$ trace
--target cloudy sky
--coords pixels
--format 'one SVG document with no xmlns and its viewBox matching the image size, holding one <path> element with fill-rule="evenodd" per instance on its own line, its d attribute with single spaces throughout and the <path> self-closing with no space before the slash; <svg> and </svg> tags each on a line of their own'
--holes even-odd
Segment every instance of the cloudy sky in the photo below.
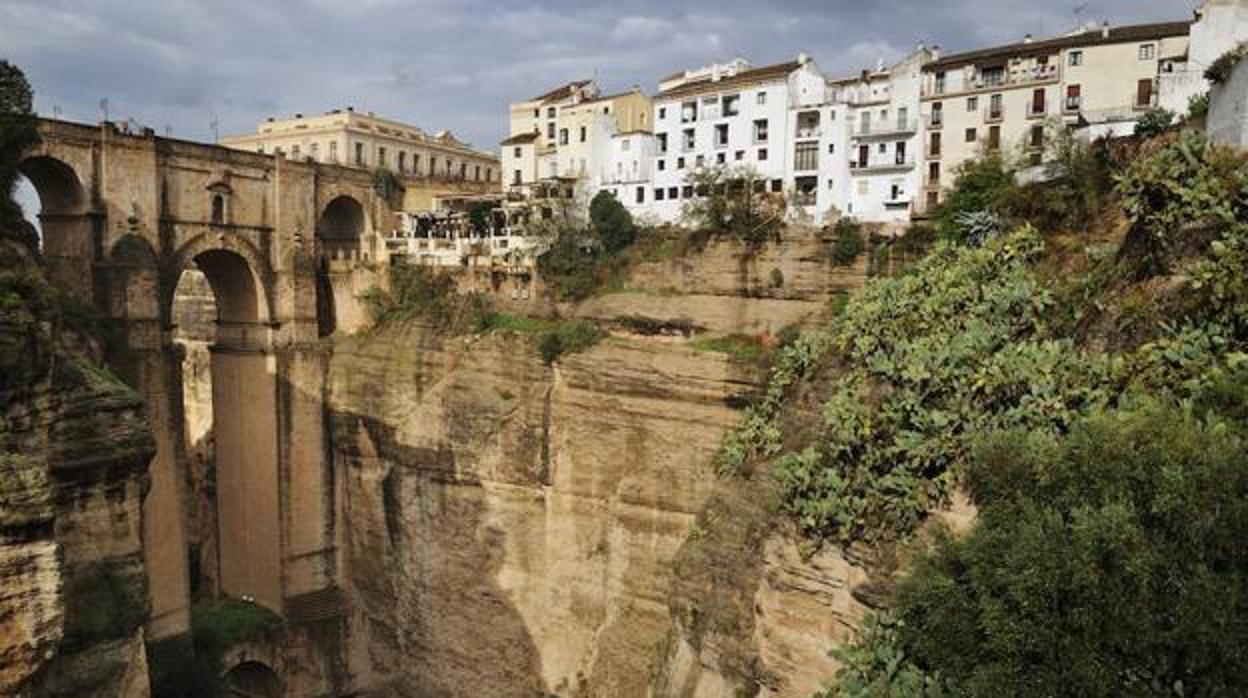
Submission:
<svg viewBox="0 0 1248 698">
<path fill-rule="evenodd" d="M 805 50 L 828 72 L 849 73 L 902 55 L 921 42 L 954 51 L 1019 40 L 1026 32 L 1049 36 L 1075 26 L 1077 6 L 1084 21 L 1108 19 L 1115 24 L 1188 18 L 1196 0 L 771 0 L 617 0 L 610 2 L 559 0 L 209 0 L 0 0 L 0 56 L 21 65 L 34 85 L 39 112 L 92 123 L 101 117 L 98 102 L 107 97 L 112 119 L 130 118 L 182 138 L 211 141 L 214 117 L 222 134 L 248 132 L 265 116 L 320 112 L 347 104 L 434 130 L 447 128 L 478 146 L 491 149 L 506 135 L 506 105 L 575 78 L 596 77 L 606 91 L 639 85 L 653 92 L 658 78 L 675 70 L 742 55 L 756 65 L 786 60 Z"/>
</svg>

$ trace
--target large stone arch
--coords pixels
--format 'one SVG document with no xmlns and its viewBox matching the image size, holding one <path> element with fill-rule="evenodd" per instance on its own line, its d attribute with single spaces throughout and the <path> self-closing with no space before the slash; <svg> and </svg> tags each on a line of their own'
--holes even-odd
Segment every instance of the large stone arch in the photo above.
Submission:
<svg viewBox="0 0 1248 698">
<path fill-rule="evenodd" d="M 315 234 L 319 252 L 332 258 L 349 259 L 359 257 L 366 238 L 372 230 L 371 218 L 365 203 L 352 193 L 337 193 L 328 199 L 318 212 Z"/>
<path fill-rule="evenodd" d="M 192 239 L 170 257 L 162 282 L 164 318 L 171 318 L 173 298 L 180 276 L 191 264 L 204 275 L 213 292 L 216 314 L 215 340 L 210 352 L 213 444 L 216 488 L 217 562 L 219 589 L 224 595 L 253 599 L 278 613 L 282 611 L 280 483 L 278 460 L 278 368 L 272 345 L 273 274 L 266 261 L 248 241 L 226 233 L 209 233 Z M 179 442 L 186 443 L 184 432 Z"/>
<path fill-rule="evenodd" d="M 91 214 L 91 195 L 86 183 L 75 168 L 62 159 L 46 153 L 37 152 L 29 155 L 19 163 L 18 170 L 34 187 L 40 200 L 41 249 L 55 277 L 86 301 L 92 298 L 94 264 L 101 252 L 97 249 L 96 231 Z"/>
</svg>

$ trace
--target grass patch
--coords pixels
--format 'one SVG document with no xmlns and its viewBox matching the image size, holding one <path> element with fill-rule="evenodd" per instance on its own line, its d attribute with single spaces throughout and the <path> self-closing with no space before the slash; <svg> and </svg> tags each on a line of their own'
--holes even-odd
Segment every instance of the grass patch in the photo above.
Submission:
<svg viewBox="0 0 1248 698">
<path fill-rule="evenodd" d="M 691 345 L 696 351 L 726 354 L 734 361 L 743 362 L 754 362 L 764 357 L 768 350 L 759 338 L 741 334 L 733 334 L 725 336 L 700 338 L 693 341 Z"/>
<path fill-rule="evenodd" d="M 500 313 L 493 313 L 486 321 L 486 327 L 491 331 L 511 332 L 527 335 L 533 338 L 537 350 L 546 365 L 551 365 L 562 356 L 586 350 L 600 341 L 608 334 L 591 321 L 582 319 L 570 319 L 548 318 Z"/>
</svg>

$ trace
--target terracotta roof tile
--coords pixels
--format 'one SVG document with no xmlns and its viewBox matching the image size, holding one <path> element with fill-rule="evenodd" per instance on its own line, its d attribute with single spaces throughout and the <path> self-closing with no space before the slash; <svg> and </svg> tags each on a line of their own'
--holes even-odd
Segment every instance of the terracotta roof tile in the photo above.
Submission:
<svg viewBox="0 0 1248 698">
<path fill-rule="evenodd" d="M 953 54 L 924 65 L 924 71 L 940 70 L 967 64 L 980 63 L 992 60 L 1002 60 L 1012 57 L 1047 53 L 1061 49 L 1138 41 L 1145 41 L 1189 34 L 1191 23 L 1186 21 L 1133 25 L 1110 28 L 1107 38 L 1099 28 L 1072 35 L 1028 43 L 1024 42 Z"/>
<path fill-rule="evenodd" d="M 746 70 L 731 76 L 726 76 L 717 81 L 713 81 L 709 76 L 658 93 L 655 98 L 665 98 L 683 95 L 700 93 L 706 91 L 716 91 L 729 87 L 738 86 L 781 78 L 786 76 L 803 65 L 797 60 L 783 63 Z"/>
</svg>

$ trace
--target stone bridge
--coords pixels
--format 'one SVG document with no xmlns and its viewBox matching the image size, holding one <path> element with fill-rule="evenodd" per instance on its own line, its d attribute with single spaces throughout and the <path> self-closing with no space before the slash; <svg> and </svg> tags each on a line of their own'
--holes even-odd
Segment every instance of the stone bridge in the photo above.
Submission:
<svg viewBox="0 0 1248 698">
<path fill-rule="evenodd" d="M 388 260 L 379 231 L 392 225 L 394 213 L 374 191 L 370 173 L 343 167 L 303 162 L 143 134 L 124 133 L 108 122 L 95 126 L 43 119 L 40 123 L 41 140 L 19 167 L 40 195 L 43 248 L 52 272 L 105 319 L 110 365 L 146 398 L 158 444 L 146 500 L 143 537 L 151 592 L 150 641 L 177 636 L 189 630 L 190 580 L 187 538 L 188 475 L 180 348 L 174 343 L 173 297 L 182 273 L 193 265 L 207 277 L 217 304 L 216 340 L 211 352 L 219 592 L 232 597 L 248 597 L 287 617 L 309 599 L 333 599 L 342 562 L 336 540 L 343 530 L 334 505 L 336 478 L 326 455 L 322 394 L 325 357 L 321 338 L 356 327 L 362 319 L 356 295 L 382 279 Z"/>
</svg>

